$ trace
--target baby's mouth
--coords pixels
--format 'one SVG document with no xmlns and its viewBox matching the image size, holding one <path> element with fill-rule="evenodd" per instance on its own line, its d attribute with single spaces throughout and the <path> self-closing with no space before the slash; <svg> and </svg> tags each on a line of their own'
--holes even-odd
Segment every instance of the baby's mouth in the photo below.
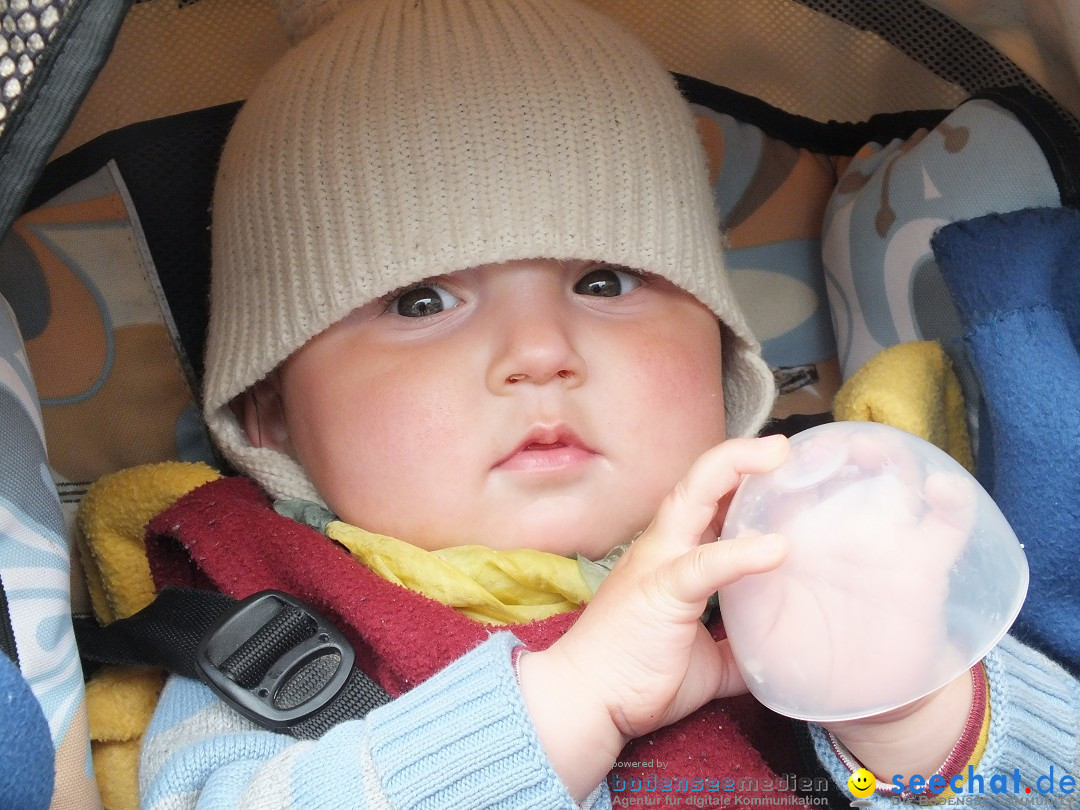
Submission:
<svg viewBox="0 0 1080 810">
<path fill-rule="evenodd" d="M 568 445 L 561 441 L 557 441 L 549 443 L 533 442 L 520 449 L 519 452 L 545 451 L 573 445 Z"/>
<path fill-rule="evenodd" d="M 539 472 L 555 471 L 572 468 L 596 456 L 596 452 L 565 426 L 535 427 L 525 439 L 510 452 L 496 463 L 495 469 Z"/>
</svg>

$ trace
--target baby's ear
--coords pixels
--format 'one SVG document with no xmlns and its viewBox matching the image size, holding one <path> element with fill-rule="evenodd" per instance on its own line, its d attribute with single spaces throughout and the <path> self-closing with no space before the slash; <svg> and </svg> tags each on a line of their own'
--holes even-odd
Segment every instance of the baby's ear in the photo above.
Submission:
<svg viewBox="0 0 1080 810">
<path fill-rule="evenodd" d="M 272 374 L 258 382 L 234 400 L 233 408 L 252 446 L 278 450 L 294 457 L 294 455 L 275 374 Z"/>
</svg>

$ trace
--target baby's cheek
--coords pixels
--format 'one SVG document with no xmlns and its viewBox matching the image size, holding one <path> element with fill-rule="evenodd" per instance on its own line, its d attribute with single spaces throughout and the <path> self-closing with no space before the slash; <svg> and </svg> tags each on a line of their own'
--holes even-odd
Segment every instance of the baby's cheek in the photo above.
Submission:
<svg viewBox="0 0 1080 810">
<path fill-rule="evenodd" d="M 700 455 L 724 439 L 724 419 L 722 385 L 719 375 L 691 373 L 691 364 L 680 365 L 659 351 L 646 350 L 635 389 L 629 396 L 635 401 L 634 423 L 627 428 L 631 440 L 637 447 L 639 462 L 632 484 L 637 490 L 637 497 L 642 505 L 650 503 L 655 507 L 685 475 Z"/>
<path fill-rule="evenodd" d="M 640 356 L 645 380 L 641 389 L 663 421 L 697 436 L 705 449 L 724 439 L 724 400 L 722 367 L 718 342 L 714 344 L 706 339 L 703 343 L 670 339 L 654 341 L 653 348 L 644 348 Z"/>
<path fill-rule="evenodd" d="M 358 452 L 379 466 L 379 475 L 385 478 L 420 476 L 451 463 L 462 440 L 464 426 L 454 418 L 454 404 L 434 394 L 420 393 L 413 397 L 368 403 L 358 414 L 352 443 Z"/>
</svg>

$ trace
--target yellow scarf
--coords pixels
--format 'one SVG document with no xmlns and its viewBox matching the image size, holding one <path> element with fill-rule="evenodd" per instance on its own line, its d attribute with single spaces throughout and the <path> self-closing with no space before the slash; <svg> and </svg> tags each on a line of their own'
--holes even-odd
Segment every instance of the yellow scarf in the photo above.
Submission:
<svg viewBox="0 0 1080 810">
<path fill-rule="evenodd" d="M 541 619 L 581 607 L 593 595 L 575 559 L 533 550 L 499 550 L 473 545 L 429 551 L 397 539 L 373 533 L 334 519 L 324 529 L 327 536 L 344 546 L 358 560 L 382 577 L 456 609 L 473 619 L 490 624 L 522 623 Z"/>
</svg>

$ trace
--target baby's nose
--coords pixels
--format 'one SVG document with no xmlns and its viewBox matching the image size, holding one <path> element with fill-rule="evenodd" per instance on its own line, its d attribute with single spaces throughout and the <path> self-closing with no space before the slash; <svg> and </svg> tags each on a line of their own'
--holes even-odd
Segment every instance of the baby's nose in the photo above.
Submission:
<svg viewBox="0 0 1080 810">
<path fill-rule="evenodd" d="M 487 381 L 491 390 L 507 394 L 511 389 L 525 385 L 561 384 L 573 388 L 585 381 L 586 364 L 578 349 L 573 327 L 555 312 L 532 311 L 507 318 L 506 322 L 495 338 L 495 345 Z"/>
</svg>

